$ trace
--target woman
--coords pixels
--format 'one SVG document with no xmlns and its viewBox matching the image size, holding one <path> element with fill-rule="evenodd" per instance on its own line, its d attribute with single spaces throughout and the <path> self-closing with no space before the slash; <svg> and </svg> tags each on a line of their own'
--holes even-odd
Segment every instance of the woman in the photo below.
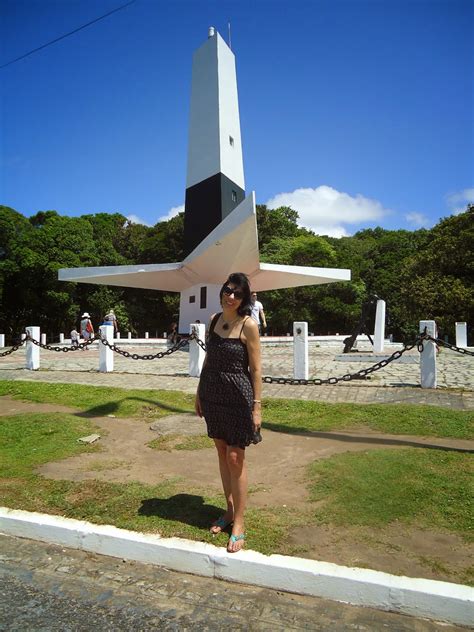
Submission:
<svg viewBox="0 0 474 632">
<path fill-rule="evenodd" d="M 80 328 L 81 336 L 87 343 L 94 335 L 94 329 L 88 312 L 84 312 L 81 318 L 80 324 Z M 87 345 L 82 349 L 87 350 Z"/>
<path fill-rule="evenodd" d="M 250 288 L 247 276 L 242 273 L 232 273 L 222 287 L 220 293 L 222 312 L 213 316 L 210 324 L 206 358 L 202 371 L 195 402 L 196 414 L 205 417 L 208 434 L 214 441 L 217 451 L 221 478 L 228 509 L 209 529 L 215 535 L 232 525 L 232 531 L 227 547 L 230 553 L 239 551 L 244 546 L 244 516 L 247 494 L 247 475 L 245 461 L 245 447 L 260 440 L 261 414 L 261 373 L 260 340 L 257 323 L 250 317 Z"/>
</svg>

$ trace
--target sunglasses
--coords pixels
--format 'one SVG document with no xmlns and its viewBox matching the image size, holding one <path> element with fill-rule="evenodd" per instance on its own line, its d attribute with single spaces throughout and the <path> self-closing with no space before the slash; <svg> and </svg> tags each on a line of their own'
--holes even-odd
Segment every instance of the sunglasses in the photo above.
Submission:
<svg viewBox="0 0 474 632">
<path fill-rule="evenodd" d="M 239 300 L 243 299 L 244 295 L 244 294 L 243 290 L 233 289 L 226 285 L 223 289 L 223 293 L 228 296 L 232 295 L 233 294 L 235 298 Z"/>
</svg>

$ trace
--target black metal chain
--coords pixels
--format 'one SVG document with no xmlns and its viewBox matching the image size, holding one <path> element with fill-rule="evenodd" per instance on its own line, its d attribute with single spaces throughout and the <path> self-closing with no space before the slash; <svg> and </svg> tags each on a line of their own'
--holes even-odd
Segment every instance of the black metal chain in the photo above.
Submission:
<svg viewBox="0 0 474 632">
<path fill-rule="evenodd" d="M 11 347 L 12 348 L 8 350 L 1 353 L 0 352 L 0 357 L 4 357 L 9 355 L 16 351 L 24 345 L 26 341 L 26 339 L 24 339 L 18 344 Z"/>
<path fill-rule="evenodd" d="M 358 379 L 363 379 L 372 373 L 383 368 L 395 360 L 399 358 L 406 352 L 411 350 L 416 346 L 419 352 L 423 350 L 423 341 L 428 338 L 425 331 L 410 345 L 404 345 L 404 348 L 396 351 L 387 358 L 378 362 L 371 366 L 351 374 L 349 373 L 339 377 L 303 379 L 289 378 L 278 378 L 270 376 L 263 376 L 261 380 L 265 383 L 269 383 L 297 385 L 315 385 L 315 386 L 328 384 L 333 385 L 342 381 L 347 382 Z"/>
<path fill-rule="evenodd" d="M 474 352 L 468 350 L 462 347 L 459 347 L 438 338 L 434 338 L 428 335 L 427 338 L 432 341 L 439 346 L 445 347 L 450 349 L 454 351 L 465 355 L 474 356 Z"/>
<path fill-rule="evenodd" d="M 91 338 L 90 340 L 84 342 L 77 345 L 66 347 L 68 346 L 54 346 L 42 343 L 27 335 L 24 341 L 25 342 L 29 341 L 39 347 L 50 351 L 61 352 L 65 352 L 83 350 L 96 341 L 101 339 L 98 337 Z"/>
<path fill-rule="evenodd" d="M 363 379 L 372 373 L 381 369 L 399 358 L 406 352 L 411 350 L 416 346 L 419 352 L 423 352 L 423 341 L 431 341 L 440 346 L 446 347 L 461 354 L 474 356 L 474 352 L 461 348 L 429 335 L 426 329 L 422 332 L 411 345 L 404 345 L 403 349 L 396 351 L 387 358 L 380 361 L 369 367 L 353 373 L 348 373 L 338 377 L 302 379 L 267 376 L 261 377 L 264 383 L 275 383 L 281 385 L 332 385 L 342 382 L 347 382 L 358 379 Z M 54 346 L 43 344 L 27 335 L 25 339 L 7 351 L 0 353 L 0 358 L 9 355 L 18 349 L 28 341 L 47 350 L 61 352 L 75 351 L 84 349 L 96 341 L 98 341 L 120 355 L 135 360 L 150 360 L 159 359 L 172 354 L 189 344 L 193 339 L 204 351 L 208 351 L 206 345 L 198 336 L 197 331 L 193 330 L 189 337 L 183 339 L 165 351 L 154 354 L 146 354 L 142 355 L 125 351 L 114 344 L 109 343 L 106 339 L 97 336 L 75 346 L 65 347 Z"/>
<path fill-rule="evenodd" d="M 104 339 L 99 339 L 102 343 L 104 345 L 108 347 L 113 351 L 124 357 L 133 359 L 134 360 L 149 360 L 160 359 L 168 355 L 170 355 L 189 344 L 189 340 L 193 339 L 194 335 L 195 334 L 191 334 L 188 339 L 183 339 L 165 351 L 154 354 L 150 354 L 140 355 L 135 353 L 131 353 L 120 348 Z"/>
</svg>

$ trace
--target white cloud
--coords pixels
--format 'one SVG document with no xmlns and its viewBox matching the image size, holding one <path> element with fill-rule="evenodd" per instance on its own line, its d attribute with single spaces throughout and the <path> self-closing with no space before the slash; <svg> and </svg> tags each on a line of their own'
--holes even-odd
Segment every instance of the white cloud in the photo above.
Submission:
<svg viewBox="0 0 474 632">
<path fill-rule="evenodd" d="M 421 213 L 416 212 L 412 212 L 405 215 L 405 218 L 407 222 L 417 227 L 427 227 L 432 224 L 429 219 Z"/>
<path fill-rule="evenodd" d="M 446 202 L 452 213 L 457 214 L 465 211 L 468 203 L 474 203 L 474 188 L 468 188 L 463 190 L 446 196 Z"/>
<path fill-rule="evenodd" d="M 310 229 L 319 234 L 337 237 L 348 236 L 345 224 L 356 224 L 362 222 L 369 222 L 378 220 L 390 212 L 379 201 L 365 197 L 361 195 L 352 196 L 328 186 L 324 185 L 315 188 L 301 188 L 291 192 L 277 194 L 266 203 L 268 208 L 274 209 L 283 206 L 289 206 L 298 212 L 300 225 Z"/>
<path fill-rule="evenodd" d="M 157 221 L 160 222 L 168 221 L 169 220 L 173 217 L 177 215 L 181 212 L 184 212 L 184 204 L 179 206 L 171 208 L 166 215 L 159 217 Z"/>
<path fill-rule="evenodd" d="M 131 214 L 127 216 L 127 220 L 135 224 L 141 224 L 147 226 L 151 226 L 151 224 L 142 219 L 136 215 L 135 214 Z"/>
</svg>

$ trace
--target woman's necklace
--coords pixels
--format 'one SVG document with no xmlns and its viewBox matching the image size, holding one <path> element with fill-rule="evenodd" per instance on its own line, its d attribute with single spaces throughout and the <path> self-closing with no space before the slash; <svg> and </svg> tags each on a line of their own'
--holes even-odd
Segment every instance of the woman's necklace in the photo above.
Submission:
<svg viewBox="0 0 474 632">
<path fill-rule="evenodd" d="M 239 320 L 240 316 L 238 316 L 234 319 L 231 321 L 225 321 L 224 317 L 222 316 L 223 323 L 222 328 L 222 329 L 226 331 L 234 324 Z"/>
</svg>

